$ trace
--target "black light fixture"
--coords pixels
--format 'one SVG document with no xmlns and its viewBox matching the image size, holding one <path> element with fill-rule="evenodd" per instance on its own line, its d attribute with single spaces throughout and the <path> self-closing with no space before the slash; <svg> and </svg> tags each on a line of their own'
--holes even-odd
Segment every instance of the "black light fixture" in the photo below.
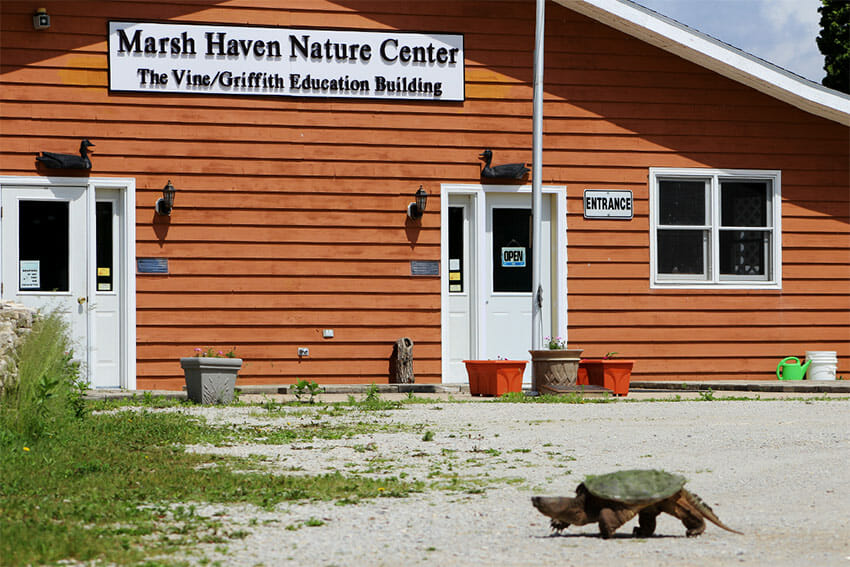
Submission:
<svg viewBox="0 0 850 567">
<path fill-rule="evenodd" d="M 428 195 L 421 185 L 415 194 L 415 201 L 408 204 L 407 213 L 408 217 L 414 220 L 418 220 L 422 217 L 426 207 Z"/>
<path fill-rule="evenodd" d="M 169 180 L 164 188 L 162 194 L 164 196 L 156 201 L 155 210 L 157 214 L 165 216 L 170 216 L 173 207 L 176 191 L 170 180 Z"/>
<path fill-rule="evenodd" d="M 50 17 L 47 12 L 46 8 L 38 8 L 33 17 L 33 25 L 35 30 L 39 30 L 48 29 L 50 26 Z"/>
</svg>

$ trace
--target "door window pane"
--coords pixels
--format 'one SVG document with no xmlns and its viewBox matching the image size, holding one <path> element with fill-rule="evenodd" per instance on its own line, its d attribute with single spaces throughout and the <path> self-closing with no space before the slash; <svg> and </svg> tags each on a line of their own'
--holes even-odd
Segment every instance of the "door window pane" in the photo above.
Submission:
<svg viewBox="0 0 850 567">
<path fill-rule="evenodd" d="M 695 225 L 702 226 L 706 224 L 706 182 L 702 180 L 694 181 L 670 180 L 659 181 L 659 225 Z"/>
<path fill-rule="evenodd" d="M 706 271 L 705 231 L 697 230 L 659 230 L 657 240 L 658 274 L 674 274 L 705 275 Z"/>
<path fill-rule="evenodd" d="M 97 261 L 96 272 L 97 291 L 113 291 L 113 260 L 113 202 L 96 202 L 96 257 Z"/>
<path fill-rule="evenodd" d="M 20 264 L 19 290 L 24 291 L 44 291 L 65 292 L 69 291 L 69 203 L 58 201 L 19 201 L 19 257 Z"/>
<path fill-rule="evenodd" d="M 501 209 L 493 208 L 492 213 L 493 260 L 493 292 L 531 292 L 532 286 L 532 269 L 531 238 L 532 222 L 530 209 Z"/>
<path fill-rule="evenodd" d="M 464 212 L 463 207 L 454 207 L 449 207 L 448 226 L 449 280 L 449 292 L 456 293 L 460 293 L 464 291 L 464 281 L 463 276 L 465 267 L 464 264 Z"/>
</svg>

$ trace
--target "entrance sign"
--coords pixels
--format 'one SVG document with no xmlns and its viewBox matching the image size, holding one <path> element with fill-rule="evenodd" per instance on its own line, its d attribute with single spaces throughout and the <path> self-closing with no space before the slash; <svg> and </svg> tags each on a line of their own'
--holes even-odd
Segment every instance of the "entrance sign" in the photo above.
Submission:
<svg viewBox="0 0 850 567">
<path fill-rule="evenodd" d="M 307 29 L 110 21 L 109 26 L 109 90 L 128 92 L 359 98 L 428 101 L 463 101 L 465 96 L 464 79 L 464 37 L 459 34 Z"/>
<path fill-rule="evenodd" d="M 633 218 L 633 202 L 632 191 L 618 191 L 584 190 L 584 218 L 591 219 L 629 219 Z"/>
<path fill-rule="evenodd" d="M 518 267 L 522 268 L 526 267 L 526 248 L 522 247 L 502 247 L 501 252 L 501 264 L 503 268 L 512 267 Z"/>
<path fill-rule="evenodd" d="M 40 289 L 40 260 L 20 260 L 20 290 L 33 289 Z"/>
</svg>

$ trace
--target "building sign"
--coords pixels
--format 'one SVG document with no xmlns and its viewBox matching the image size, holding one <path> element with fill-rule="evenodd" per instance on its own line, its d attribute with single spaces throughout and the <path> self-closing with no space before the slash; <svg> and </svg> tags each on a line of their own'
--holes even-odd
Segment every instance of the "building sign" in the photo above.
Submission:
<svg viewBox="0 0 850 567">
<path fill-rule="evenodd" d="M 111 91 L 129 92 L 360 98 L 429 101 L 464 101 L 464 37 L 458 34 L 406 33 L 391 31 L 359 31 L 125 22 L 111 21 L 109 25 L 109 87 Z"/>
<path fill-rule="evenodd" d="M 522 268 L 526 267 L 526 247 L 501 247 L 501 266 L 504 268 L 509 268 L 518 267 Z"/>
<path fill-rule="evenodd" d="M 584 218 L 593 219 L 629 219 L 633 218 L 633 199 L 631 191 L 618 191 L 584 190 Z"/>
<path fill-rule="evenodd" d="M 20 276 L 20 285 L 19 289 L 23 290 L 30 289 L 34 289 L 38 290 L 41 286 L 40 281 L 40 260 L 22 260 L 19 262 Z"/>
</svg>

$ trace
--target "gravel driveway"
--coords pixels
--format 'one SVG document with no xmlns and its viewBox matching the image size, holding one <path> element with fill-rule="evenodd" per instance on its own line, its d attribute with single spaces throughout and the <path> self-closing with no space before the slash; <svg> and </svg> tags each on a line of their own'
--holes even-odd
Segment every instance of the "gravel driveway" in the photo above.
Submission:
<svg viewBox="0 0 850 567">
<path fill-rule="evenodd" d="M 368 420 L 400 426 L 401 432 L 375 433 L 342 440 L 313 440 L 308 443 L 189 448 L 197 452 L 260 456 L 265 464 L 286 474 L 312 474 L 337 470 L 352 474 L 389 475 L 434 482 L 455 478 L 468 482 L 461 491 L 430 489 L 406 498 L 382 498 L 353 505 L 316 502 L 282 504 L 272 512 L 241 506 L 204 506 L 198 512 L 219 515 L 229 528 L 247 530 L 247 537 L 229 543 L 226 551 L 209 546 L 198 550 L 224 565 L 375 566 L 432 565 L 441 567 L 477 565 L 510 566 L 555 565 L 789 565 L 850 566 L 850 401 L 688 401 L 676 402 L 581 404 L 430 403 L 406 405 L 403 409 L 323 418 L 333 420 Z M 551 535 L 547 519 L 531 507 L 530 495 L 570 495 L 584 476 L 624 468 L 661 468 L 686 475 L 689 489 L 702 497 L 726 524 L 745 533 L 742 537 L 709 524 L 702 537 L 686 539 L 681 522 L 667 515 L 660 516 L 655 537 L 640 539 L 631 537 L 632 520 L 611 540 L 601 540 L 595 526 L 571 527 L 560 535 Z M 293 412 L 263 414 L 257 407 L 183 409 L 206 416 L 209 421 L 253 425 L 298 425 L 299 420 L 316 419 Z M 474 489 L 476 478 L 484 481 L 484 488 Z M 432 440 L 423 439 L 425 430 L 433 432 Z"/>
</svg>

